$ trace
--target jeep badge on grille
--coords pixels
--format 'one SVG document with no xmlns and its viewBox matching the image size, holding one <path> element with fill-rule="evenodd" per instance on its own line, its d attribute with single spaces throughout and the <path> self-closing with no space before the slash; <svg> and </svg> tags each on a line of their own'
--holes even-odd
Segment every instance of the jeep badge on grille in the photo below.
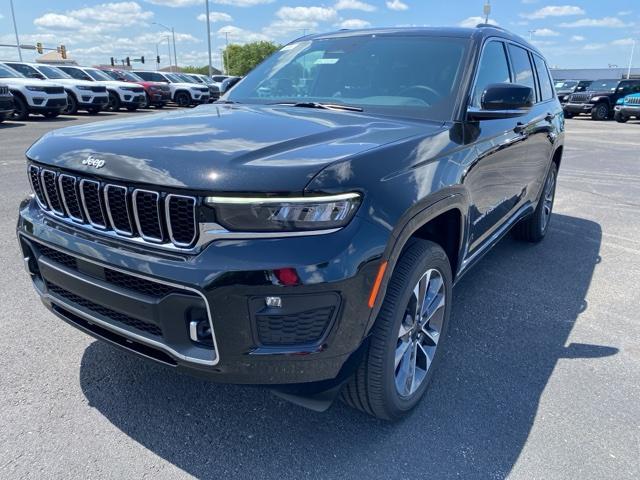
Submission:
<svg viewBox="0 0 640 480">
<path fill-rule="evenodd" d="M 83 160 L 82 159 L 82 164 L 88 166 L 93 167 L 97 169 L 102 168 L 105 164 L 105 160 L 99 159 L 95 157 L 91 154 L 90 156 Z"/>
</svg>

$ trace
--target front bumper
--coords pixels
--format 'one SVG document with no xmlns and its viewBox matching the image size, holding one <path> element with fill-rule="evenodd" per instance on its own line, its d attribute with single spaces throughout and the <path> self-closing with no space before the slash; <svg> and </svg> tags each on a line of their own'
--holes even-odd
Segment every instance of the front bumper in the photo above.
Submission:
<svg viewBox="0 0 640 480">
<path fill-rule="evenodd" d="M 364 340 L 370 313 L 367 302 L 386 240 L 382 229 L 356 217 L 344 230 L 326 236 L 214 242 L 196 255 L 174 254 L 126 244 L 61 223 L 42 211 L 31 198 L 21 205 L 17 233 L 33 283 L 46 307 L 67 322 L 93 336 L 180 370 L 221 382 L 267 385 L 299 384 L 334 379 Z M 210 321 L 213 331 L 213 346 L 191 341 L 190 322 L 203 317 Z M 284 286 L 275 280 L 274 269 L 295 267 L 301 281 L 297 286 Z M 265 297 L 281 297 L 284 311 L 265 306 Z M 313 340 L 297 343 L 288 341 L 302 331 L 302 336 L 317 335 Z M 140 290 L 139 282 L 158 286 Z"/>
<path fill-rule="evenodd" d="M 60 96 L 51 98 L 41 97 L 33 97 L 28 100 L 28 106 L 29 110 L 36 112 L 58 111 L 62 111 L 67 105 L 67 97 L 65 93 L 61 98 Z"/>
<path fill-rule="evenodd" d="M 590 113 L 594 106 L 594 104 L 588 103 L 566 103 L 563 107 L 564 111 L 576 114 L 585 113 Z"/>
<path fill-rule="evenodd" d="M 148 91 L 151 106 L 152 105 L 158 105 L 162 104 L 163 105 L 171 101 L 171 96 L 170 92 L 160 92 Z"/>
<path fill-rule="evenodd" d="M 109 101 L 108 95 L 95 96 L 89 95 L 81 95 L 78 99 L 78 108 L 89 108 L 106 107 Z"/>
<path fill-rule="evenodd" d="M 209 94 L 202 94 L 192 93 L 192 99 L 194 104 L 201 104 L 208 103 L 209 101 Z"/>
<path fill-rule="evenodd" d="M 129 93 L 123 94 L 121 92 L 120 97 L 121 105 L 124 107 L 128 107 L 133 106 L 140 107 L 144 106 L 146 101 L 144 93 L 132 93 L 134 94 Z"/>
<path fill-rule="evenodd" d="M 619 112 L 623 115 L 628 116 L 640 116 L 640 105 L 616 105 L 615 108 L 615 112 Z"/>
</svg>

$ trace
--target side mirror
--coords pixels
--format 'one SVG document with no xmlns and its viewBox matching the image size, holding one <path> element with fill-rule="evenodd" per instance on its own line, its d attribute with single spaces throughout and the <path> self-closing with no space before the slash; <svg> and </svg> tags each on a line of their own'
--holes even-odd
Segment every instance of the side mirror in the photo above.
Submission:
<svg viewBox="0 0 640 480">
<path fill-rule="evenodd" d="M 29 78 L 32 78 L 44 80 L 45 79 L 44 75 L 43 75 L 39 73 L 34 72 L 29 74 Z"/>
<path fill-rule="evenodd" d="M 481 109 L 471 107 L 468 111 L 469 118 L 473 120 L 499 119 L 512 118 L 524 115 L 531 109 L 534 103 L 534 92 L 532 88 L 523 85 L 507 83 L 489 84 L 481 96 Z"/>
</svg>

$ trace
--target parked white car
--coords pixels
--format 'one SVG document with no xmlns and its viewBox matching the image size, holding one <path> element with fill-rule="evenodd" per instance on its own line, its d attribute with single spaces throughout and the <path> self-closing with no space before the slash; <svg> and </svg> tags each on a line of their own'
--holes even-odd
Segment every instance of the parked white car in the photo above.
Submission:
<svg viewBox="0 0 640 480">
<path fill-rule="evenodd" d="M 63 85 L 67 94 L 67 108 L 61 113 L 73 115 L 79 110 L 85 110 L 90 113 L 95 114 L 108 105 L 108 95 L 106 86 L 101 85 L 97 85 L 93 82 L 83 80 L 75 79 L 61 70 L 52 66 L 33 63 L 6 61 L 5 64 L 16 70 L 28 78 L 37 78 L 45 80 L 52 80 Z"/>
<path fill-rule="evenodd" d="M 47 118 L 53 118 L 58 116 L 67 105 L 67 94 L 63 86 L 57 83 L 37 79 L 27 78 L 15 70 L 1 63 L 0 64 L 0 82 L 7 85 L 14 98 L 14 112 L 10 118 L 14 120 L 27 120 L 30 114 L 41 114 Z"/>
<path fill-rule="evenodd" d="M 134 71 L 135 74 L 148 81 L 163 82 L 167 83 L 171 89 L 171 93 L 172 101 L 181 106 L 185 107 L 191 105 L 196 105 L 204 103 L 208 103 L 210 95 L 208 87 L 194 82 L 190 83 L 181 78 L 176 74 L 164 72 L 142 71 Z"/>
<path fill-rule="evenodd" d="M 74 78 L 77 79 L 89 81 L 106 87 L 109 98 L 109 102 L 106 109 L 114 111 L 118 111 L 123 107 L 130 111 L 133 111 L 144 106 L 146 102 L 145 95 L 143 87 L 126 82 L 114 80 L 99 69 L 89 67 L 67 66 L 58 66 L 58 68 Z"/>
</svg>

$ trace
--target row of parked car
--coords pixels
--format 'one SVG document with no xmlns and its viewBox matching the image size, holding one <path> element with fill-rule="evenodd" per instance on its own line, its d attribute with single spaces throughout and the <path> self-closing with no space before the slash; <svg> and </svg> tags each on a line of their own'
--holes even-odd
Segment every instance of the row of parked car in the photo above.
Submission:
<svg viewBox="0 0 640 480">
<path fill-rule="evenodd" d="M 14 120 L 25 120 L 32 114 L 40 114 L 48 118 L 54 118 L 61 114 L 76 114 L 80 109 L 94 115 L 103 110 L 118 111 L 123 108 L 132 111 L 142 108 L 162 108 L 169 102 L 186 107 L 215 101 L 238 81 L 238 77 L 217 76 L 213 77 L 197 74 L 144 71 L 129 71 L 112 68 L 99 68 L 63 65 L 57 66 L 23 62 L 6 61 L 0 63 L 0 121 L 10 118 Z"/>
<path fill-rule="evenodd" d="M 557 82 L 555 86 L 560 101 L 563 107 L 565 118 L 570 118 L 582 114 L 589 114 L 593 120 L 601 120 L 614 119 L 623 124 L 633 117 L 640 120 L 640 79 L 603 79 L 594 81 L 582 80 L 564 80 Z"/>
</svg>

